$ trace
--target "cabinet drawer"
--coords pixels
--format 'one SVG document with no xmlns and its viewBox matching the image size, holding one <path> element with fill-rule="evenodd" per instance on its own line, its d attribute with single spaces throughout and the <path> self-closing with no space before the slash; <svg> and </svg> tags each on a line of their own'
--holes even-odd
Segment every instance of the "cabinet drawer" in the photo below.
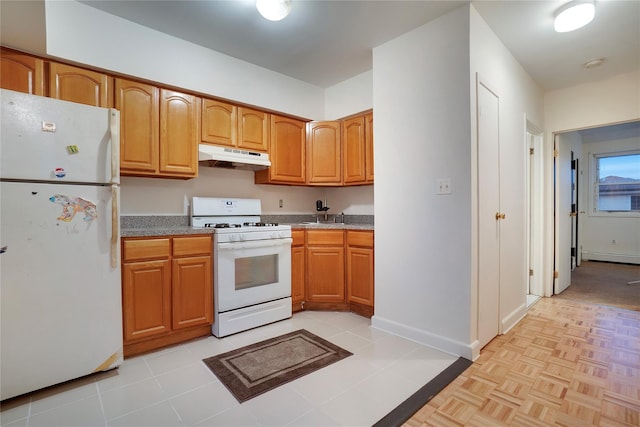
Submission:
<svg viewBox="0 0 640 427">
<path fill-rule="evenodd" d="M 206 236 L 173 237 L 173 257 L 199 255 L 208 254 L 212 254 L 212 235 Z"/>
<path fill-rule="evenodd" d="M 170 238 L 162 238 L 160 239 L 139 239 L 133 240 L 127 239 L 123 240 L 123 254 L 122 252 L 123 262 L 150 259 L 159 259 L 168 258 L 170 254 Z"/>
<path fill-rule="evenodd" d="M 300 246 L 304 245 L 305 240 L 304 235 L 304 230 L 292 230 L 292 240 L 293 238 L 292 246 Z"/>
<path fill-rule="evenodd" d="M 306 239 L 307 245 L 311 246 L 314 245 L 325 245 L 344 246 L 344 232 L 341 230 L 332 230 L 312 231 L 308 230 L 307 232 Z"/>
<path fill-rule="evenodd" d="M 347 242 L 349 246 L 358 246 L 372 248 L 374 243 L 374 237 L 373 232 L 367 231 L 347 231 Z"/>
</svg>

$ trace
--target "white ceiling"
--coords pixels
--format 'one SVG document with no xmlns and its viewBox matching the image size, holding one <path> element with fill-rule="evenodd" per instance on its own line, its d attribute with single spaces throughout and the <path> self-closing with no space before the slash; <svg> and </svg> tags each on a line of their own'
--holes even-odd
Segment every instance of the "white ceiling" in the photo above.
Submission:
<svg viewBox="0 0 640 427">
<path fill-rule="evenodd" d="M 325 88 L 371 69 L 372 65 L 372 48 L 377 46 L 469 2 L 465 0 L 364 1 L 292 0 L 292 10 L 288 17 L 278 22 L 267 21 L 259 16 L 252 0 L 135 0 L 123 1 L 101 0 L 83 0 L 86 4 L 151 28 L 286 75 Z M 545 91 L 601 79 L 640 68 L 640 0 L 596 0 L 596 18 L 588 26 L 571 33 L 558 34 L 553 31 L 553 14 L 565 1 L 536 0 L 501 1 L 473 0 L 473 5 L 519 62 Z M 607 58 L 602 66 L 588 70 L 582 67 L 583 63 L 598 57 Z"/>
</svg>

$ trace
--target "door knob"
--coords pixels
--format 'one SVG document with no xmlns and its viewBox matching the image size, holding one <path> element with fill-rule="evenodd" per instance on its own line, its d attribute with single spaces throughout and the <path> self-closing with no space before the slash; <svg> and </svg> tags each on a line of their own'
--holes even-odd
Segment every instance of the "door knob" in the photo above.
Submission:
<svg viewBox="0 0 640 427">
<path fill-rule="evenodd" d="M 506 218 L 506 214 L 504 213 L 500 214 L 502 213 L 497 212 L 495 215 L 495 219 L 497 220 L 504 219 Z"/>
</svg>

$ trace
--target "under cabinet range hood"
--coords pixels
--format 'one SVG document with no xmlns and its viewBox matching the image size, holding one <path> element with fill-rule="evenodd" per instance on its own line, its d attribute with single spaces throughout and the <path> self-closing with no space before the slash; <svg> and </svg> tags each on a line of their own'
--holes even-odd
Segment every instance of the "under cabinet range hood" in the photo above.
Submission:
<svg viewBox="0 0 640 427">
<path fill-rule="evenodd" d="M 200 166 L 220 167 L 232 169 L 251 170 L 255 171 L 268 168 L 271 164 L 267 153 L 249 151 L 235 148 L 217 146 L 206 144 L 199 144 L 199 162 Z"/>
</svg>

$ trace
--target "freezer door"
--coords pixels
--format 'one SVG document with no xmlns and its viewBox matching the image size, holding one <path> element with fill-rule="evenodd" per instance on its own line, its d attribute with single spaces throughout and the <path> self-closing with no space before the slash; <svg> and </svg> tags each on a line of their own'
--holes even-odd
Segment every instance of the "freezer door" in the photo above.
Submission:
<svg viewBox="0 0 640 427">
<path fill-rule="evenodd" d="M 6 251 L 0 255 L 0 391 L 2 400 L 34 390 L 119 365 L 122 359 L 121 267 L 111 268 L 110 257 L 111 221 L 111 187 L 0 182 L 0 247 L 6 247 Z"/>
<path fill-rule="evenodd" d="M 0 178 L 21 179 L 70 182 L 111 183 L 112 168 L 110 120 L 112 111 L 116 113 L 119 122 L 119 115 L 117 111 L 0 89 L 0 98 L 2 123 L 0 141 Z M 117 144 L 116 153 L 120 150 Z"/>
</svg>

